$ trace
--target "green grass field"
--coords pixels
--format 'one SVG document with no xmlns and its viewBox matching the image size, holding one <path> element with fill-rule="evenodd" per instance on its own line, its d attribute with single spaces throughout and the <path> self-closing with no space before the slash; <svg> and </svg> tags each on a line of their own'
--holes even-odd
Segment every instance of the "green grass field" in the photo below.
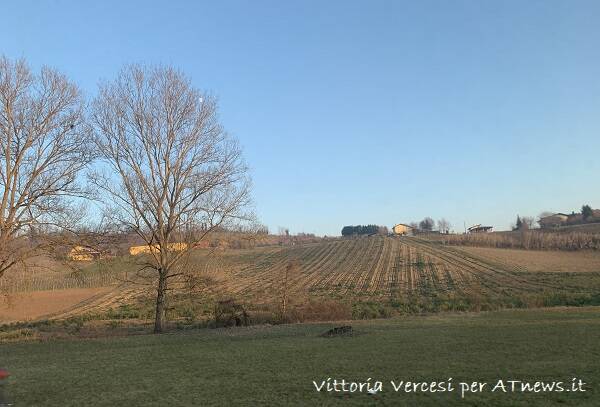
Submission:
<svg viewBox="0 0 600 407">
<path fill-rule="evenodd" d="M 0 365 L 13 373 L 4 389 L 8 397 L 17 406 L 94 406 L 321 405 L 426 405 L 497 406 L 600 405 L 600 308 L 504 311 L 474 314 L 441 314 L 433 316 L 352 322 L 355 332 L 354 337 L 324 338 L 318 335 L 336 324 L 306 324 L 190 331 L 155 336 L 149 335 L 115 338 L 6 344 L 0 347 Z M 563 381 L 568 389 L 573 377 L 582 378 L 586 392 L 515 393 L 489 392 L 498 379 L 537 381 Z M 377 394 L 317 392 L 312 382 L 329 378 L 362 381 L 383 381 L 383 390 Z M 452 376 L 455 389 L 452 393 L 407 393 L 394 391 L 389 380 L 432 381 L 447 380 Z M 490 382 L 483 393 L 468 393 L 462 399 L 459 382 Z"/>
</svg>

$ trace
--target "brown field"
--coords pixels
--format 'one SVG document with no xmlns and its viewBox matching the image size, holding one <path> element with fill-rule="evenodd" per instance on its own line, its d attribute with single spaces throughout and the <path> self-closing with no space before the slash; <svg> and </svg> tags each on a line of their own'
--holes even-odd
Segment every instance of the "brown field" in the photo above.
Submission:
<svg viewBox="0 0 600 407">
<path fill-rule="evenodd" d="M 426 294 L 434 292 L 449 293 L 471 290 L 492 294 L 509 289 L 521 291 L 535 290 L 539 287 L 511 271 L 503 269 L 467 254 L 414 238 L 394 238 L 373 237 L 335 241 L 277 250 L 259 257 L 256 262 L 233 272 L 221 283 L 223 290 L 235 295 L 266 298 L 276 293 L 282 285 L 281 278 L 284 267 L 291 260 L 297 260 L 300 265 L 298 272 L 290 278 L 289 290 L 297 294 L 330 295 L 344 297 L 376 298 L 417 293 Z"/>
<path fill-rule="evenodd" d="M 500 264 L 507 268 L 529 272 L 600 272 L 600 252 L 596 251 L 569 252 L 549 251 L 540 251 L 509 249 L 486 248 L 478 247 L 461 247 L 457 249 L 470 255 Z"/>
<path fill-rule="evenodd" d="M 71 308 L 76 308 L 85 302 L 107 294 L 112 290 L 108 287 L 102 288 L 91 288 L 42 291 L 14 293 L 4 297 L 0 303 L 0 322 L 7 322 L 33 320 L 44 318 Z"/>
<path fill-rule="evenodd" d="M 202 303 L 205 311 L 210 308 L 210 302 L 220 298 L 231 298 L 249 305 L 260 307 L 276 304 L 284 293 L 294 304 L 316 299 L 354 304 L 360 302 L 395 304 L 404 310 L 419 311 L 487 309 L 548 305 L 547 297 L 560 296 L 561 301 L 552 305 L 567 305 L 565 296 L 585 296 L 585 305 L 600 291 L 600 252 L 534 251 L 450 246 L 434 241 L 411 237 L 400 238 L 376 236 L 352 239 L 334 239 L 284 246 L 258 247 L 251 249 L 198 250 L 194 256 L 194 265 L 207 281 L 204 291 L 190 299 L 196 308 Z M 36 281 L 35 285 L 17 282 L 31 292 L 10 315 L 7 309 L 0 314 L 9 319 L 33 319 L 50 314 L 55 318 L 64 318 L 82 314 L 98 314 L 133 304 L 146 303 L 144 317 L 150 313 L 153 291 L 122 282 L 123 271 L 132 269 L 131 258 L 124 257 L 86 266 L 74 280 L 72 273 L 62 273 L 62 279 L 77 287 L 73 289 L 35 292 L 35 287 L 45 287 L 50 283 L 62 288 L 60 273 L 48 274 L 45 281 L 44 276 L 27 276 L 28 281 Z M 287 285 L 284 285 L 284 270 L 291 260 L 299 265 L 288 277 Z"/>
<path fill-rule="evenodd" d="M 236 267 L 225 267 L 226 273 L 216 273 L 214 292 L 221 297 L 233 297 L 253 304 L 273 302 L 282 295 L 284 270 L 287 263 L 295 259 L 301 267 L 288 278 L 287 291 L 292 299 L 321 298 L 355 302 L 395 302 L 408 309 L 432 310 L 445 309 L 485 309 L 497 307 L 539 306 L 554 303 L 547 298 L 595 295 L 600 287 L 600 270 L 595 267 L 600 256 L 589 252 L 532 252 L 516 249 L 514 257 L 528 264 L 533 272 L 523 267 L 523 263 L 503 261 L 506 252 L 499 249 L 484 253 L 467 251 L 418 238 L 369 237 L 371 238 L 345 239 L 286 248 L 270 249 L 261 253 L 248 253 L 244 263 L 238 256 Z M 415 308 L 412 303 L 420 304 Z"/>
<path fill-rule="evenodd" d="M 427 239 L 437 241 L 447 245 L 485 247 L 506 248 L 532 250 L 561 250 L 568 251 L 591 250 L 600 250 L 600 234 L 597 225 L 583 225 L 550 230 L 544 229 L 537 229 L 522 231 L 512 231 L 485 233 L 453 234 L 428 234 Z"/>
</svg>

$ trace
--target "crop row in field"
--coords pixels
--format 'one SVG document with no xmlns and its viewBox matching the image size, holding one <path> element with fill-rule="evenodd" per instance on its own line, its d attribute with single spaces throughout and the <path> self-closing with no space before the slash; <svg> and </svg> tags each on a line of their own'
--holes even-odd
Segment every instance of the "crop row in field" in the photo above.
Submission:
<svg viewBox="0 0 600 407">
<path fill-rule="evenodd" d="M 42 291 L 48 291 L 105 287 L 117 284 L 121 273 L 96 264 L 83 271 L 77 271 L 61 269 L 39 271 L 35 269 L 20 270 L 14 273 L 9 273 L 0 280 L 0 293 L 12 293 Z"/>
<path fill-rule="evenodd" d="M 484 303 L 487 310 L 507 306 L 529 306 L 583 304 L 595 303 L 600 286 L 600 271 L 586 266 L 589 262 L 589 253 L 565 253 L 573 265 L 572 272 L 543 271 L 546 263 L 542 262 L 535 272 L 528 271 L 541 257 L 528 252 L 525 259 L 520 251 L 519 262 L 504 261 L 513 251 L 501 252 L 505 249 L 490 249 L 474 251 L 443 245 L 438 242 L 413 237 L 399 238 L 377 236 L 352 239 L 339 239 L 290 246 L 258 248 L 250 250 L 232 250 L 213 253 L 198 251 L 190 260 L 190 264 L 203 278 L 203 285 L 185 296 L 195 303 L 209 306 L 213 298 L 231 298 L 260 306 L 280 301 L 285 296 L 298 304 L 312 298 L 345 301 L 351 303 L 370 301 L 380 303 L 394 303 L 413 311 L 444 309 L 478 309 Z M 107 294 L 84 301 L 59 314 L 65 316 L 87 313 L 99 313 L 137 301 L 150 303 L 155 294 L 151 285 L 135 285 L 124 281 L 124 270 L 133 273 L 137 266 L 120 260 L 114 260 L 107 264 L 88 267 L 80 285 L 101 286 L 105 277 L 107 285 L 119 286 Z M 58 288 L 65 288 L 65 282 L 56 277 Z M 42 281 L 41 285 L 53 283 L 51 279 Z"/>
<path fill-rule="evenodd" d="M 456 250 L 424 240 L 412 238 L 371 237 L 367 238 L 340 240 L 281 249 L 257 258 L 255 262 L 232 272 L 223 282 L 224 289 L 234 295 L 268 297 L 275 295 L 282 290 L 286 265 L 293 261 L 299 265 L 287 279 L 286 289 L 297 294 L 328 294 L 336 296 L 380 297 L 414 294 L 451 293 L 455 294 L 474 292 L 484 295 L 500 295 L 508 293 L 531 292 L 562 288 L 553 282 L 532 278 L 524 273 L 495 264 Z"/>
</svg>

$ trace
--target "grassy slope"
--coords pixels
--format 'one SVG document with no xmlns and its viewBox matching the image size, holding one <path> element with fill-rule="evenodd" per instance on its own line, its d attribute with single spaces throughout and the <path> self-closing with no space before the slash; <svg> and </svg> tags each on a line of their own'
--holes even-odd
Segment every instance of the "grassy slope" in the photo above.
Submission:
<svg viewBox="0 0 600 407">
<path fill-rule="evenodd" d="M 371 405 L 519 405 L 596 405 L 600 404 L 599 369 L 600 308 L 579 309 L 528 310 L 476 314 L 444 315 L 358 322 L 353 322 L 357 335 L 351 338 L 322 338 L 317 336 L 332 324 L 295 325 L 225 330 L 205 330 L 188 333 L 106 339 L 1 345 L 0 364 L 13 373 L 7 389 L 16 405 L 98 406 L 219 405 Z M 455 382 L 466 380 L 493 381 L 498 378 L 547 379 L 570 380 L 572 376 L 582 377 L 589 384 L 587 393 L 522 394 L 514 395 L 491 393 L 469 395 L 462 401 L 458 393 L 411 395 L 392 392 L 388 379 L 415 379 L 442 380 L 452 376 Z M 384 380 L 384 392 L 376 396 L 358 394 L 342 396 L 315 392 L 312 381 L 328 377 L 365 380 L 369 377 Z"/>
</svg>

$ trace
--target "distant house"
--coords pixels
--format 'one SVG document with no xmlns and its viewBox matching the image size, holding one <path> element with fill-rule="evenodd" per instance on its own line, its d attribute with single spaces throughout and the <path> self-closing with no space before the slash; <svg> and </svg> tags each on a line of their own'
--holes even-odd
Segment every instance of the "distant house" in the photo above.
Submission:
<svg viewBox="0 0 600 407">
<path fill-rule="evenodd" d="M 476 224 L 478 225 L 474 225 L 468 228 L 468 233 L 487 233 L 492 231 L 493 227 L 494 226 L 484 226 L 480 224 Z"/>
<path fill-rule="evenodd" d="M 140 254 L 144 254 L 154 252 L 158 252 L 160 249 L 160 245 L 156 244 L 152 246 L 145 245 L 137 246 L 133 246 L 129 248 L 130 255 L 135 256 Z M 167 246 L 168 250 L 173 251 L 181 251 L 186 250 L 188 246 L 187 243 L 169 243 Z"/>
<path fill-rule="evenodd" d="M 89 247 L 81 246 L 75 246 L 69 251 L 68 256 L 69 260 L 76 261 L 91 261 L 95 260 L 100 259 L 101 253 L 98 251 Z"/>
<path fill-rule="evenodd" d="M 540 218 L 538 222 L 541 228 L 548 228 L 557 227 L 563 225 L 572 220 L 572 218 L 576 214 L 569 215 L 562 213 L 558 213 Z"/>
<path fill-rule="evenodd" d="M 408 235 L 412 235 L 413 233 L 413 229 L 411 226 L 404 224 L 397 224 L 392 227 L 393 234 L 398 235 L 403 235 L 401 236 Z"/>
</svg>

